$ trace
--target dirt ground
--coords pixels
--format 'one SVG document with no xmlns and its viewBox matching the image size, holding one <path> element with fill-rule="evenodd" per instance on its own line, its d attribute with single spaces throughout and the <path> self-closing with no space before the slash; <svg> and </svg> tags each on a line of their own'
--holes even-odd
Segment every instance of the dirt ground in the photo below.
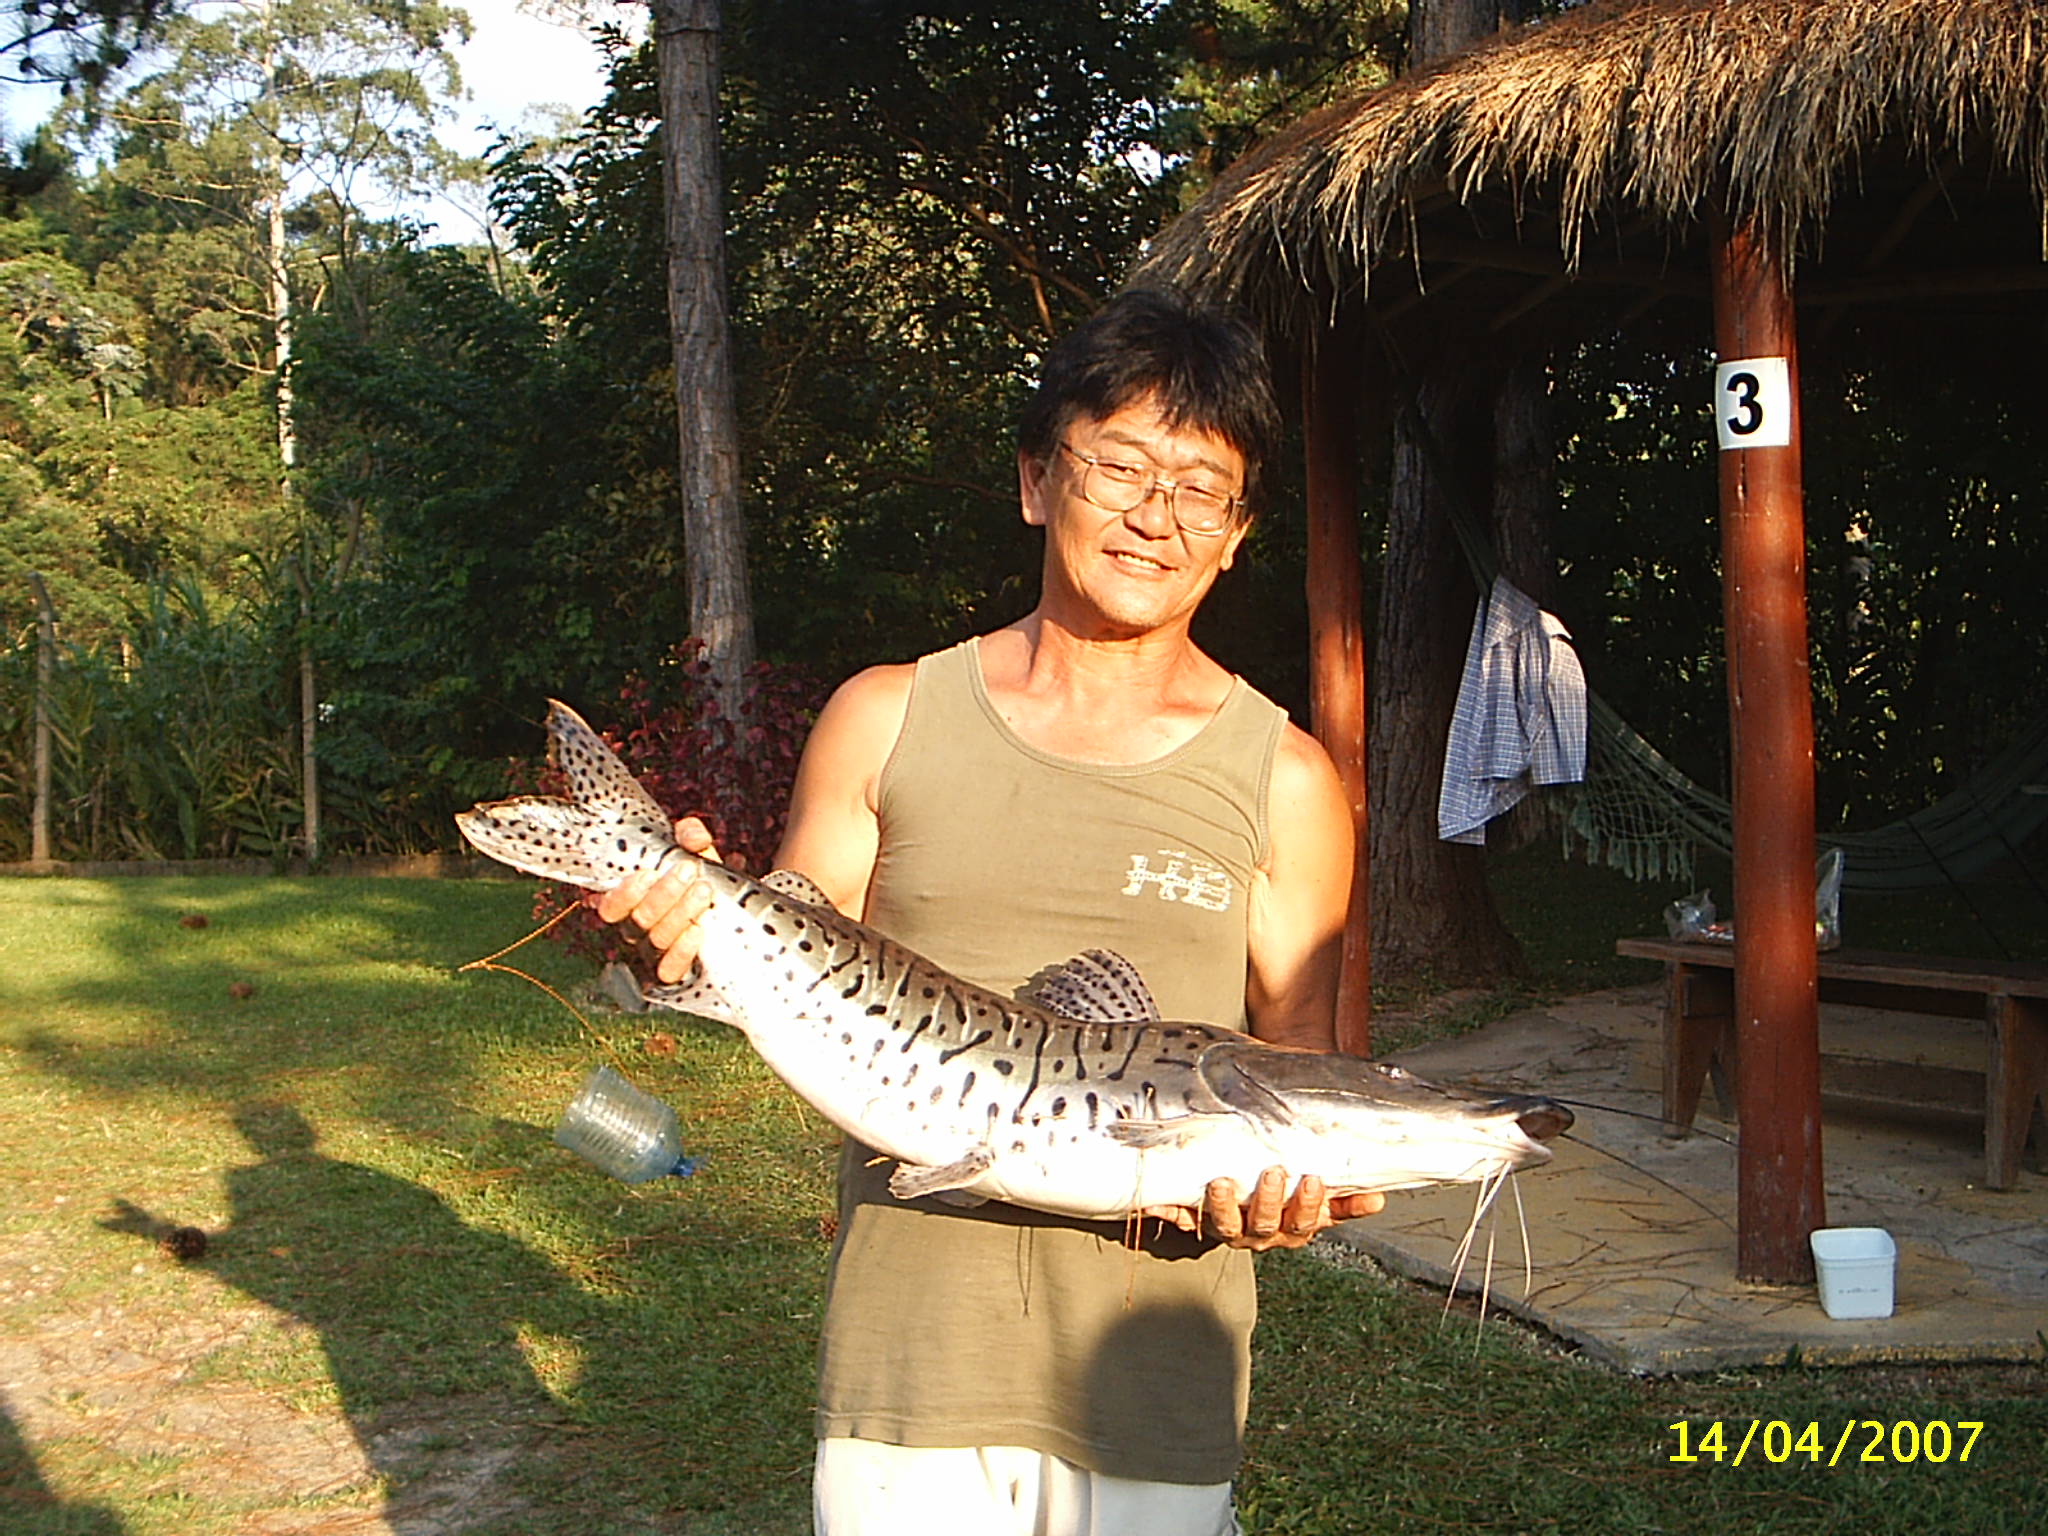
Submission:
<svg viewBox="0 0 2048 1536">
<path fill-rule="evenodd" d="M 535 1453 L 551 1428 L 529 1409 L 490 1399 L 436 1399 L 429 1408 L 393 1412 L 368 1425 L 352 1425 L 336 1403 L 294 1404 L 283 1395 L 206 1377 L 205 1362 L 267 1329 L 283 1333 L 305 1326 L 221 1289 L 202 1310 L 169 1314 L 160 1306 L 107 1303 L 78 1313 L 40 1313 L 32 1330 L 14 1322 L 59 1280 L 52 1245 L 29 1237 L 0 1252 L 0 1390 L 25 1466 L 0 1469 L 8 1529 L 25 1536 L 44 1524 L 29 1512 L 44 1503 L 50 1529 L 119 1532 L 118 1518 L 62 1501 L 46 1476 L 68 1464 L 110 1459 L 127 1464 L 126 1479 L 158 1477 L 156 1493 L 242 1511 L 231 1519 L 240 1536 L 443 1536 L 517 1515 L 505 1473 L 521 1458 Z M 175 1263 L 152 1250 L 138 1265 Z"/>
</svg>

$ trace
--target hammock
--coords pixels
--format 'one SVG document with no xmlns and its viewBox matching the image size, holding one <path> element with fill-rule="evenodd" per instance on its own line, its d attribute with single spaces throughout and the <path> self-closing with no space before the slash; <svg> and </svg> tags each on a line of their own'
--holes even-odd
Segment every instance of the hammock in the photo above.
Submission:
<svg viewBox="0 0 2048 1536">
<path fill-rule="evenodd" d="M 1566 849 L 1581 843 L 1587 862 L 1603 863 L 1639 880 L 1692 877 L 1695 852 L 1700 844 L 1733 855 L 1733 817 L 1729 801 L 1696 784 L 1631 727 L 1603 700 L 1589 693 L 1588 770 L 1585 784 L 1572 788 L 1565 818 Z M 2026 840 L 2048 819 L 2048 717 L 2044 717 L 1961 787 L 1911 816 L 1865 832 L 1818 835 L 1819 849 L 1840 848 L 1844 854 L 1843 887 L 1859 891 L 1888 891 L 1950 884 L 1982 874 L 2003 860 L 2016 859 Z"/>
<path fill-rule="evenodd" d="M 1586 781 L 1543 792 L 1566 798 L 1565 847 L 1583 843 L 1587 862 L 1607 864 L 1640 881 L 1667 878 L 1690 881 L 1697 847 L 1702 844 L 1733 857 L 1733 814 L 1730 802 L 1690 780 L 1589 687 Z M 1818 834 L 1819 849 L 1844 851 L 1843 889 L 1882 891 L 1953 885 L 2010 858 L 2025 866 L 2019 850 L 2048 817 L 2048 714 L 1961 787 L 1916 814 L 1865 833 Z M 1474 515 L 1444 449 L 1410 401 L 1402 413 L 1441 481 L 1452 526 L 1480 593 L 1489 592 L 1500 567 L 1489 526 Z"/>
</svg>

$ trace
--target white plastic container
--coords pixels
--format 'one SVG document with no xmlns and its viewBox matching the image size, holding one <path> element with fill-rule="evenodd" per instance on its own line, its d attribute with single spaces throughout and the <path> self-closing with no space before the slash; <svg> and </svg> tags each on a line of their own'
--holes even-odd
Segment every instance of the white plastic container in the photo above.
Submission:
<svg viewBox="0 0 2048 1536">
<path fill-rule="evenodd" d="M 1868 1227 L 1819 1228 L 1809 1235 L 1816 1264 L 1820 1301 L 1826 1314 L 1833 1319 L 1867 1319 L 1888 1317 L 1893 1313 L 1897 1250 L 1892 1236 L 1883 1229 Z"/>
<path fill-rule="evenodd" d="M 682 1153 L 678 1120 L 672 1108 L 642 1091 L 610 1066 L 600 1066 L 587 1077 L 576 1097 L 561 1115 L 554 1137 L 557 1144 L 580 1155 L 602 1171 L 631 1185 L 670 1175 L 689 1176 L 698 1165 Z"/>
</svg>

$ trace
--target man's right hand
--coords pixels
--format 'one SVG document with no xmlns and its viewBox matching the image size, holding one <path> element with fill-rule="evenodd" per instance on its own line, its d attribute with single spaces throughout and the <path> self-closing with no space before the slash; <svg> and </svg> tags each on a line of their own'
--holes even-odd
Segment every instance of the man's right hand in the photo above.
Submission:
<svg viewBox="0 0 2048 1536">
<path fill-rule="evenodd" d="M 656 877 L 644 872 L 630 877 L 618 887 L 585 898 L 603 922 L 624 924 L 636 931 L 656 962 L 656 975 L 662 983 L 678 983 L 686 978 L 695 964 L 702 941 L 701 919 L 714 898 L 709 884 L 682 871 L 673 871 Z M 675 839 L 688 853 L 713 862 L 723 862 L 703 821 L 690 816 L 675 823 Z"/>
</svg>

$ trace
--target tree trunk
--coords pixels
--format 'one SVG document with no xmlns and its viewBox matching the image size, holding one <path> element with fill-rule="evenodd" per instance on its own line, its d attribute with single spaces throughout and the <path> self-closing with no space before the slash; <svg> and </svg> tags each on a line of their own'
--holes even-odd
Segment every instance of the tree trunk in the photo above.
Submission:
<svg viewBox="0 0 2048 1536">
<path fill-rule="evenodd" d="M 1428 66 L 1487 37 L 1521 18 L 1528 0 L 1410 0 L 1407 37 L 1407 60 L 1409 70 Z"/>
<path fill-rule="evenodd" d="M 1556 569 L 1552 525 L 1556 494 L 1556 448 L 1547 366 L 1541 358 L 1525 358 L 1512 363 L 1500 380 L 1495 398 L 1491 524 L 1500 573 L 1547 610 L 1555 605 Z M 1488 826 L 1487 844 L 1498 851 L 1519 849 L 1538 839 L 1557 836 L 1557 802 L 1545 794 L 1528 796 Z"/>
<path fill-rule="evenodd" d="M 54 609 L 41 573 L 31 572 L 28 577 L 37 609 L 36 681 L 33 714 L 33 794 L 31 824 L 31 861 L 39 866 L 53 857 L 50 833 L 51 805 L 51 742 L 50 695 L 53 687 L 56 643 Z"/>
<path fill-rule="evenodd" d="M 1417 386 L 1413 407 L 1396 421 L 1390 481 L 1388 534 L 1371 676 L 1370 829 L 1374 973 L 1379 976 L 1425 974 L 1438 981 L 1473 980 L 1525 970 L 1519 946 L 1501 921 L 1486 882 L 1485 849 L 1438 838 L 1437 811 L 1445 751 L 1477 590 L 1456 541 L 1446 503 L 1452 496 L 1485 507 L 1485 486 L 1451 485 L 1444 477 L 1460 465 L 1485 464 L 1491 441 L 1492 383 L 1479 371 L 1447 360 Z"/>
<path fill-rule="evenodd" d="M 280 499 L 288 518 L 294 514 L 297 434 L 294 381 L 294 322 L 285 221 L 286 177 L 281 136 L 275 128 L 277 77 L 275 36 L 272 32 L 264 73 L 264 111 L 270 115 L 271 145 L 263 249 L 273 343 L 273 377 Z M 311 595 L 308 575 L 295 557 L 289 564 L 300 598 L 299 669 L 300 705 L 300 766 L 302 809 L 301 849 L 310 864 L 318 862 L 320 842 L 320 802 L 318 782 L 316 681 L 311 638 Z M 266 24 L 273 19 L 273 6 L 264 5 Z"/>
<path fill-rule="evenodd" d="M 724 226 L 718 121 L 720 0 L 652 0 L 661 103 L 670 313 L 679 435 L 679 469 L 688 605 L 692 634 L 702 642 L 729 709 L 744 708 L 744 679 L 754 660 L 754 639 L 738 484 L 737 434 L 725 291 Z"/>
<path fill-rule="evenodd" d="M 1380 976 L 1425 973 L 1439 980 L 1478 979 L 1526 970 L 1519 947 L 1499 917 L 1486 881 L 1484 849 L 1439 840 L 1437 814 L 1447 735 L 1478 592 L 1457 546 L 1445 502 L 1457 496 L 1484 521 L 1495 507 L 1494 372 L 1472 361 L 1445 355 L 1413 387 L 1410 405 L 1397 416 L 1390 477 L 1388 531 L 1371 671 L 1370 836 L 1373 971 Z M 1409 20 L 1409 67 L 1424 67 L 1489 35 L 1519 13 L 1519 0 L 1413 0 Z M 1500 493 L 1518 503 L 1525 488 L 1503 475 Z M 1444 481 L 1461 466 L 1477 466 L 1468 485 Z"/>
<path fill-rule="evenodd" d="M 1494 410 L 1492 524 L 1501 573 L 1545 609 L 1554 605 L 1557 561 L 1551 532 L 1557 493 L 1555 434 L 1547 366 L 1542 358 L 1528 357 L 1513 362 L 1499 381 Z"/>
</svg>

